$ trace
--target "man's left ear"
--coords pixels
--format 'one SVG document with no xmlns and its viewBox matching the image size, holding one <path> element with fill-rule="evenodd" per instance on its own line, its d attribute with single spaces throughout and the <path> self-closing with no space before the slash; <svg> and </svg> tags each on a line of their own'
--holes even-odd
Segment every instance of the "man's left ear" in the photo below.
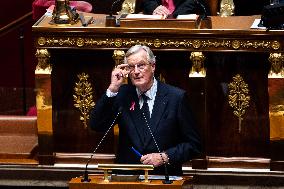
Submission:
<svg viewBox="0 0 284 189">
<path fill-rule="evenodd" d="M 152 67 L 152 71 L 154 74 L 155 70 L 155 65 L 157 64 L 153 64 L 151 65 Z"/>
</svg>

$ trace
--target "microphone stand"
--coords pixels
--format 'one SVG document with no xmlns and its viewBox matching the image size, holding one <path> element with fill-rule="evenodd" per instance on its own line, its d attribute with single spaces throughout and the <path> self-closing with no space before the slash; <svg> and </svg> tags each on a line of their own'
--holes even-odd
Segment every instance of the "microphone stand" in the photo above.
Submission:
<svg viewBox="0 0 284 189">
<path fill-rule="evenodd" d="M 113 16 L 113 9 L 114 5 L 115 5 L 121 1 L 122 0 L 117 0 L 113 2 L 111 6 L 110 12 L 108 16 L 106 16 L 106 27 L 115 27 L 116 25 L 116 16 Z"/>
<path fill-rule="evenodd" d="M 206 28 L 211 29 L 212 27 L 211 19 L 212 18 L 208 17 L 208 14 L 206 8 L 203 3 L 202 3 L 198 0 L 194 0 L 195 3 L 201 8 L 202 14 L 200 17 L 199 28 L 204 29 L 202 28 Z"/>
<path fill-rule="evenodd" d="M 86 164 L 83 179 L 82 177 L 81 182 L 90 182 L 91 180 L 88 175 L 88 171 L 87 169 L 89 164 L 92 159 L 92 158 L 101 144 L 103 140 L 104 140 L 106 136 L 109 132 L 110 130 L 113 126 L 116 120 L 121 113 L 121 108 L 119 108 L 119 110 L 113 121 L 108 129 L 105 133 L 104 135 L 98 144 L 95 149 L 92 153 L 92 154 L 88 160 Z"/>
<path fill-rule="evenodd" d="M 202 20 L 206 19 L 208 15 L 207 12 L 207 11 L 204 5 L 203 6 L 203 2 L 202 4 L 199 0 L 194 0 L 197 5 L 201 7 L 202 11 L 201 20 Z"/>
<path fill-rule="evenodd" d="M 161 157 L 164 164 L 165 172 L 165 180 L 163 180 L 163 184 L 172 184 L 172 182 L 169 178 L 169 175 L 166 163 L 163 157 L 159 147 L 156 140 L 150 127 L 145 114 L 143 110 L 142 112 L 143 116 L 145 120 L 147 127 L 150 132 L 152 138 L 159 153 Z"/>
</svg>

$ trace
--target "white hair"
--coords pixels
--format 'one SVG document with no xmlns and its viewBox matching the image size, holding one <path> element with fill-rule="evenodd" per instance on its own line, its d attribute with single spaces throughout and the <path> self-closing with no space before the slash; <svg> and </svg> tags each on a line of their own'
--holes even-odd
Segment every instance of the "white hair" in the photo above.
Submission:
<svg viewBox="0 0 284 189">
<path fill-rule="evenodd" d="M 136 53 L 142 49 L 147 53 L 147 61 L 151 64 L 155 64 L 156 62 L 156 58 L 153 53 L 151 49 L 148 47 L 144 45 L 134 45 L 136 46 L 132 46 L 126 53 L 124 59 L 124 63 L 127 63 L 127 58 L 131 55 Z"/>
</svg>

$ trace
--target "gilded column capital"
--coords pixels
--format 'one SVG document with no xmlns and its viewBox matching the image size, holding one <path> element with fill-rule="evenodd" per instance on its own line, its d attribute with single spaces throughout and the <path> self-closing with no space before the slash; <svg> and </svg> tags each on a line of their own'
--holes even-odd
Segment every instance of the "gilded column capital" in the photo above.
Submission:
<svg viewBox="0 0 284 189">
<path fill-rule="evenodd" d="M 189 77 L 205 77 L 206 75 L 206 71 L 204 67 L 204 62 L 206 58 L 205 57 L 202 52 L 191 52 L 190 59 L 192 63 L 192 67 L 189 74 Z"/>
<path fill-rule="evenodd" d="M 115 66 L 119 66 L 118 65 L 123 63 L 125 54 L 126 53 L 122 50 L 114 50 L 113 55 L 112 57 L 115 62 Z"/>
<path fill-rule="evenodd" d="M 38 64 L 37 64 L 35 72 L 36 74 L 38 73 L 45 74 L 43 73 L 47 74 L 51 74 L 52 68 L 50 64 L 50 54 L 47 49 L 37 49 L 35 56 L 36 56 L 38 60 Z"/>
<path fill-rule="evenodd" d="M 270 55 L 268 59 L 271 64 L 271 68 L 269 73 L 269 77 L 278 77 L 283 78 L 284 76 L 284 55 L 280 53 L 270 53 Z"/>
</svg>

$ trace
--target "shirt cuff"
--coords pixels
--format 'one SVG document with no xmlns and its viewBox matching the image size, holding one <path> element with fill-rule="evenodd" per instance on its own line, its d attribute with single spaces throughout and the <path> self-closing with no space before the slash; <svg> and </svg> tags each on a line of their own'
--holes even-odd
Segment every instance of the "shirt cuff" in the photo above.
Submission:
<svg viewBox="0 0 284 189">
<path fill-rule="evenodd" d="M 116 93 L 109 91 L 111 90 L 107 89 L 106 94 L 107 97 L 115 97 L 118 93 L 119 92 L 114 92 Z"/>
</svg>

